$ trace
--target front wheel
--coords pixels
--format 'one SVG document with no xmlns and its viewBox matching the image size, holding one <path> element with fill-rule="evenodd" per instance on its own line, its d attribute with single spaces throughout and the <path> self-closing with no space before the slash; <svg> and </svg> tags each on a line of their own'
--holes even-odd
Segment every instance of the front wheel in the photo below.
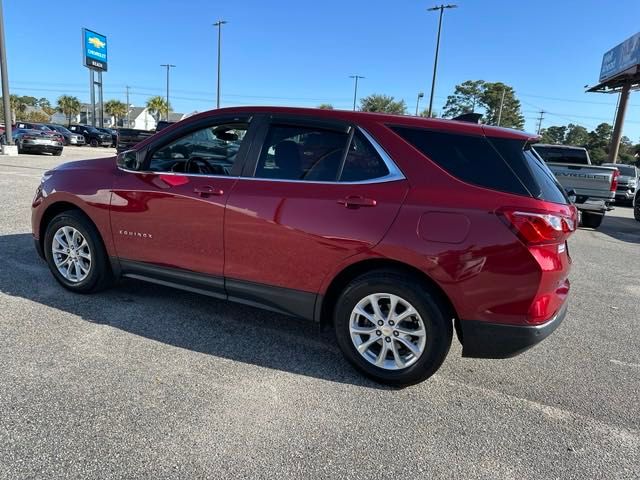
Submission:
<svg viewBox="0 0 640 480">
<path fill-rule="evenodd" d="M 97 140 L 96 139 L 92 139 L 90 142 L 90 146 L 95 148 L 99 145 Z"/>
<path fill-rule="evenodd" d="M 435 373 L 443 362 L 449 350 L 452 337 L 452 322 L 447 310 L 423 282 L 410 276 L 389 270 L 378 270 L 356 278 L 344 290 L 338 301 L 334 318 L 337 341 L 345 357 L 359 370 L 369 377 L 379 382 L 396 386 L 406 386 L 421 382 Z"/>
<path fill-rule="evenodd" d="M 107 287 L 111 282 L 113 277 L 104 246 L 97 230 L 93 224 L 79 211 L 66 211 L 54 217 L 47 227 L 44 240 L 44 251 L 46 260 L 53 275 L 60 284 L 69 290 L 79 293 L 88 293 L 98 291 Z"/>
<path fill-rule="evenodd" d="M 597 229 L 601 224 L 604 218 L 604 214 L 600 214 L 588 212 L 583 212 L 581 218 L 581 222 L 582 226 L 588 228 Z"/>
</svg>

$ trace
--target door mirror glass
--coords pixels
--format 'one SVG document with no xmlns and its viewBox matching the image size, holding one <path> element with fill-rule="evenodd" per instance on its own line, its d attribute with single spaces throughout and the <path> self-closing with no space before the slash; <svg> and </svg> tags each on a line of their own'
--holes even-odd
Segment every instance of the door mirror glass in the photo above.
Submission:
<svg viewBox="0 0 640 480">
<path fill-rule="evenodd" d="M 142 162 L 139 161 L 139 156 L 136 150 L 129 150 L 118 154 L 117 159 L 117 163 L 118 167 L 126 170 L 139 171 L 142 166 Z"/>
</svg>

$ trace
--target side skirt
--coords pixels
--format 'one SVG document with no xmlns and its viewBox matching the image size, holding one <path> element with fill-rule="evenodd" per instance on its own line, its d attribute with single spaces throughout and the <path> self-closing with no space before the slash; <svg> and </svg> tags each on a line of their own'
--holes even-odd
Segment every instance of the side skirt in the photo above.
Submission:
<svg viewBox="0 0 640 480">
<path fill-rule="evenodd" d="M 314 293 L 239 280 L 231 279 L 168 267 L 164 267 L 141 262 L 119 259 L 120 274 L 125 277 L 136 279 L 222 299 L 228 300 L 280 313 L 309 320 L 314 320 L 314 309 L 318 295 Z"/>
</svg>

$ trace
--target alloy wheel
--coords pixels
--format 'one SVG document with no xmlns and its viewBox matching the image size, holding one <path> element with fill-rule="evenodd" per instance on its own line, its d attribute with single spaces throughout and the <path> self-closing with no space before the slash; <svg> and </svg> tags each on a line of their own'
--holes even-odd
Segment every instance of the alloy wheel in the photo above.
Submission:
<svg viewBox="0 0 640 480">
<path fill-rule="evenodd" d="M 352 311 L 349 322 L 350 336 L 354 346 L 361 356 L 374 366 L 388 370 L 399 370 L 407 368 L 415 363 L 424 352 L 427 338 L 427 333 L 424 322 L 417 310 L 406 300 L 396 295 L 387 293 L 375 293 L 367 296 L 358 302 Z"/>
<path fill-rule="evenodd" d="M 58 229 L 53 237 L 51 248 L 54 263 L 59 273 L 67 280 L 73 283 L 77 283 L 86 279 L 90 272 L 92 263 L 92 257 L 90 247 L 87 241 L 80 231 L 70 226 L 63 226 Z"/>
</svg>

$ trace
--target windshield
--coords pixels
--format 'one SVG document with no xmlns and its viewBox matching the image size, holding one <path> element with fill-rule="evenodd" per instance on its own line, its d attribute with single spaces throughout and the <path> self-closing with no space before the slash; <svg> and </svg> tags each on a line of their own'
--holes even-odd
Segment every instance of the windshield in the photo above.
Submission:
<svg viewBox="0 0 640 480">
<path fill-rule="evenodd" d="M 53 126 L 49 127 L 61 133 L 68 134 L 72 133 L 64 127 L 55 125 L 57 126 Z"/>
</svg>

